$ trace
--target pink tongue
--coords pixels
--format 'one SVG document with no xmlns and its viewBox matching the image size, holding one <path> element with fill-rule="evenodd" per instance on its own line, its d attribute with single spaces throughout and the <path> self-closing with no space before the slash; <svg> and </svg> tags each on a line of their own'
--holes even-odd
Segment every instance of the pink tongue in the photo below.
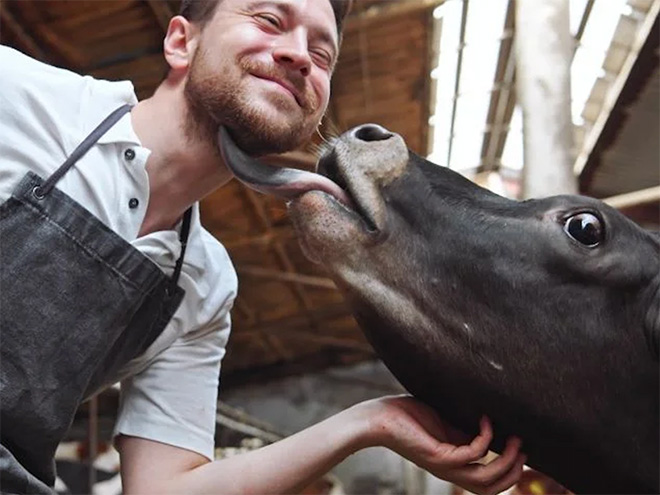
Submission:
<svg viewBox="0 0 660 495">
<path fill-rule="evenodd" d="M 265 164 L 248 156 L 236 145 L 225 128 L 220 126 L 218 140 L 221 153 L 223 159 L 236 178 L 249 187 L 263 193 L 270 194 L 287 199 L 293 199 L 308 191 L 319 190 L 329 194 L 348 207 L 352 207 L 352 202 L 349 196 L 335 183 L 326 177 L 310 172 L 289 168 L 281 168 Z"/>
</svg>

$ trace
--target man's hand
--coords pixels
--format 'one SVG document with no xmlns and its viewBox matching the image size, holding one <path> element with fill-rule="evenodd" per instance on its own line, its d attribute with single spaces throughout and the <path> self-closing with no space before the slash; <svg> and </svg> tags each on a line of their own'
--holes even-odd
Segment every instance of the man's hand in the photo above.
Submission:
<svg viewBox="0 0 660 495">
<path fill-rule="evenodd" d="M 452 482 L 474 493 L 489 495 L 499 493 L 511 487 L 519 480 L 526 457 L 519 450 L 521 442 L 516 438 L 510 438 L 501 456 L 486 464 L 477 463 L 480 459 L 485 456 L 493 436 L 492 428 L 489 420 L 485 417 L 480 421 L 480 433 L 470 441 L 468 437 L 443 422 L 431 408 L 409 396 L 396 396 L 377 399 L 361 403 L 353 407 L 364 410 L 372 427 L 374 444 L 385 446 L 395 451 L 437 477 Z"/>
<path fill-rule="evenodd" d="M 492 436 L 491 424 L 484 418 L 479 434 L 472 440 L 443 423 L 429 407 L 408 396 L 397 396 L 362 402 L 302 431 L 255 451 L 212 462 L 198 454 L 184 449 L 137 437 L 119 437 L 117 444 L 121 456 L 123 493 L 195 494 L 228 493 L 257 495 L 297 493 L 351 454 L 363 448 L 378 445 L 390 448 L 438 477 L 450 481 L 478 494 L 494 494 L 509 488 L 519 479 L 525 457 L 518 453 L 520 441 L 510 440 L 502 456 L 485 465 L 476 462 L 487 452 Z"/>
</svg>

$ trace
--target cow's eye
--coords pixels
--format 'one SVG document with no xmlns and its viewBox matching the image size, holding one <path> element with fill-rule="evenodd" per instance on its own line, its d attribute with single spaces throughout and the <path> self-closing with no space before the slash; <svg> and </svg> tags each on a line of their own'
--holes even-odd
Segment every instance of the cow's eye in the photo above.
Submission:
<svg viewBox="0 0 660 495">
<path fill-rule="evenodd" d="M 604 237 L 604 232 L 601 220 L 592 213 L 582 212 L 567 218 L 564 224 L 564 231 L 571 237 L 580 243 L 588 247 L 594 247 L 601 243 Z"/>
</svg>

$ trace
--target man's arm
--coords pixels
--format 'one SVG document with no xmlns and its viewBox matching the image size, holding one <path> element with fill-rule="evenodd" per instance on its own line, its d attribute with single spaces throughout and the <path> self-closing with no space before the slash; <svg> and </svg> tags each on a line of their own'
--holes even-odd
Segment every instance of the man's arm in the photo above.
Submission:
<svg viewBox="0 0 660 495">
<path fill-rule="evenodd" d="M 438 477 L 456 483 L 473 492 L 489 494 L 505 490 L 519 479 L 525 457 L 518 452 L 520 442 L 511 439 L 502 455 L 487 465 L 474 463 L 487 452 L 493 434 L 488 421 L 482 421 L 480 433 L 468 444 L 458 446 L 447 443 L 448 433 L 446 427 L 430 408 L 409 397 L 388 397 L 361 403 L 285 439 L 252 452 L 213 462 L 196 453 L 145 439 L 123 436 L 118 438 L 124 494 L 144 493 L 203 494 L 215 493 L 258 494 L 298 492 L 354 452 L 370 446 L 385 446 L 397 452 Z"/>
</svg>

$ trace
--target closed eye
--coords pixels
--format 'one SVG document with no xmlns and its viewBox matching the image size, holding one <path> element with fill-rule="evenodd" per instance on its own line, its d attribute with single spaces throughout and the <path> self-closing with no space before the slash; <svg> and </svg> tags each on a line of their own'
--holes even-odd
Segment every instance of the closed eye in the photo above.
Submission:
<svg viewBox="0 0 660 495">
<path fill-rule="evenodd" d="M 319 49 L 315 49 L 310 51 L 315 62 L 316 63 L 324 68 L 329 68 L 332 64 L 332 57 L 327 51 Z"/>
<path fill-rule="evenodd" d="M 280 20 L 276 15 L 268 13 L 260 13 L 255 15 L 255 17 L 260 18 L 259 19 L 264 21 L 273 27 L 280 29 L 282 25 L 281 21 Z"/>
</svg>

